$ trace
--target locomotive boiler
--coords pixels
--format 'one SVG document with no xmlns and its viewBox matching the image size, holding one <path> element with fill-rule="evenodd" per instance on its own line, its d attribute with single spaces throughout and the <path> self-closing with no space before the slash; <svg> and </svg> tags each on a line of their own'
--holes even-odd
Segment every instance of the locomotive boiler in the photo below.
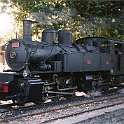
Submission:
<svg viewBox="0 0 124 124">
<path fill-rule="evenodd" d="M 68 30 L 59 30 L 58 32 L 52 29 L 45 29 L 42 33 L 42 42 L 32 41 L 31 32 L 31 21 L 25 19 L 23 27 L 23 39 L 13 39 L 9 41 L 6 45 L 6 61 L 10 69 L 5 72 L 0 74 L 0 99 L 10 99 L 19 104 L 23 104 L 29 101 L 40 102 L 50 98 L 50 99 L 54 100 L 58 99 L 62 96 L 67 98 L 75 95 L 75 91 L 82 91 L 86 92 L 91 91 L 100 91 L 100 92 L 108 90 L 111 87 L 120 86 L 124 79 L 124 68 L 123 63 L 124 59 L 123 54 L 124 56 L 124 43 L 101 37 L 91 37 L 79 39 L 74 43 L 72 37 L 72 32 Z"/>
</svg>

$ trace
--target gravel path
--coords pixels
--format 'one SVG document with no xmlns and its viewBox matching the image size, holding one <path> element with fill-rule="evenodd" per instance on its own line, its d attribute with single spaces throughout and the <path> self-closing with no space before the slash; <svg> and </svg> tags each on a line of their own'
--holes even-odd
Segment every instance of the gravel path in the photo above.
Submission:
<svg viewBox="0 0 124 124">
<path fill-rule="evenodd" d="M 90 119 L 84 120 L 86 121 L 81 121 L 77 123 L 74 124 L 124 124 L 124 108 L 121 109 L 117 110 L 114 110 L 116 111 L 106 113 L 97 117 L 95 117 Z"/>
<path fill-rule="evenodd" d="M 115 97 L 114 95 L 114 99 L 106 98 L 105 96 L 105 100 L 103 102 L 99 101 L 94 101 L 94 99 L 98 99 L 96 98 L 93 98 L 93 99 L 94 103 L 90 103 L 85 105 L 85 101 L 87 104 L 87 102 L 82 99 L 78 101 L 84 104 L 83 105 L 70 107 L 69 108 L 64 110 L 64 109 L 49 112 L 40 114 L 39 113 L 35 115 L 30 113 L 37 111 L 45 111 L 43 109 L 44 107 L 46 111 L 47 107 L 44 106 L 42 109 L 41 107 L 38 109 L 33 109 L 29 111 L 25 111 L 18 109 L 18 111 L 9 112 L 5 114 L 2 114 L 1 112 L 1 119 L 4 118 L 9 120 L 8 118 L 12 116 L 14 119 L 9 121 L 0 121 L 6 124 L 42 124 L 42 122 L 53 124 L 104 124 L 123 124 L 124 122 L 124 102 L 123 104 L 124 98 L 122 97 L 117 96 Z M 57 118 L 60 116 L 64 116 L 73 113 L 73 114 L 81 111 L 85 111 L 94 108 L 94 107 L 97 108 L 102 107 L 102 109 L 100 109 L 94 110 L 90 112 L 86 112 L 82 114 L 77 115 L 76 113 L 75 116 L 69 117 L 64 119 L 60 119 L 56 121 L 51 122 L 46 120 Z M 22 117 L 15 120 L 15 117 L 21 114 L 25 114 L 28 113 L 33 116 Z M 67 105 L 71 105 L 71 101 L 69 99 L 69 104 Z M 110 107 L 112 103 L 112 106 L 114 102 L 114 107 Z M 53 107 L 55 107 L 56 108 L 58 105 L 58 103 L 56 107 L 55 106 L 55 102 Z M 115 105 L 117 103 L 122 103 L 119 105 Z M 48 109 L 50 109 L 49 106 L 48 104 Z M 109 106 L 107 109 L 106 107 L 109 105 Z M 78 102 L 76 99 L 76 103 Z M 72 103 L 74 104 L 74 100 Z M 121 96 L 123 96 L 122 94 Z M 98 98 L 99 99 L 99 96 Z M 61 102 L 62 104 L 62 101 Z"/>
<path fill-rule="evenodd" d="M 66 119 L 55 121 L 57 122 L 49 123 L 52 124 L 124 124 L 124 104 L 123 104 L 116 106 L 107 108 L 105 109 L 100 110 L 91 112 L 90 113 L 86 113 L 78 116 L 72 117 Z"/>
</svg>

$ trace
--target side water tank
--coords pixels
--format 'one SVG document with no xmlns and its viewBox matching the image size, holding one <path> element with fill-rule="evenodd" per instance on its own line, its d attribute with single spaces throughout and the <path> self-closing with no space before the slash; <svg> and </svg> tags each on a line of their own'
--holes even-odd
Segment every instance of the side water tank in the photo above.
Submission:
<svg viewBox="0 0 124 124">
<path fill-rule="evenodd" d="M 55 42 L 56 42 L 56 31 L 52 29 L 45 29 L 42 33 L 42 41 L 47 43 L 52 44 Z"/>
<path fill-rule="evenodd" d="M 72 43 L 72 32 L 69 30 L 59 30 L 58 33 L 58 38 L 59 44 L 67 45 L 71 45 Z"/>
</svg>

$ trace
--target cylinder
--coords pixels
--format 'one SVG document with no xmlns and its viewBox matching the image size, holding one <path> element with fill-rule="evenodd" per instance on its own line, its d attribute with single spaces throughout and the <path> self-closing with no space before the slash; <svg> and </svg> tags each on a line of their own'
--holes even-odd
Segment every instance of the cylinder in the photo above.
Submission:
<svg viewBox="0 0 124 124">
<path fill-rule="evenodd" d="M 23 20 L 23 39 L 27 41 L 32 41 L 32 34 L 31 27 L 32 21 L 30 20 Z"/>
<path fill-rule="evenodd" d="M 42 41 L 47 43 L 52 44 L 56 41 L 56 31 L 52 29 L 45 29 L 42 33 Z"/>
<path fill-rule="evenodd" d="M 59 44 L 67 45 L 71 45 L 72 43 L 72 32 L 68 30 L 59 30 L 58 33 L 58 38 Z"/>
</svg>

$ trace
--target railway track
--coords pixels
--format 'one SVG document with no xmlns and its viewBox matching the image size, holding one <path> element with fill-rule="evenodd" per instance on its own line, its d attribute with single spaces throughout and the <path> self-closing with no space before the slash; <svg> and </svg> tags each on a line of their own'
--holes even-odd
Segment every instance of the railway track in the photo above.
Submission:
<svg viewBox="0 0 124 124">
<path fill-rule="evenodd" d="M 73 117 L 74 116 L 80 115 L 85 113 L 89 113 L 90 112 L 106 108 L 108 107 L 116 106 L 116 105 L 119 105 L 124 103 L 124 101 L 122 101 L 117 103 L 113 103 L 108 105 L 105 105 L 100 107 L 96 107 L 91 109 L 87 109 L 87 110 L 81 110 L 77 112 L 71 113 L 66 115 L 66 114 L 62 116 L 56 117 L 55 118 L 49 119 L 42 122 L 41 122 L 43 124 L 43 123 L 50 123 L 50 122 L 53 122 L 59 120 L 59 119 L 64 119 L 64 118 Z M 87 108 L 88 108 L 89 105 L 89 103 L 87 104 L 87 107 L 86 104 L 84 105 L 83 106 L 86 106 Z M 82 105 L 81 106 L 78 106 L 78 107 L 81 107 L 84 108 L 84 107 L 82 107 Z M 96 102 L 94 105 L 96 104 L 98 105 Z M 90 103 L 90 104 L 92 104 Z M 124 99 L 123 99 L 124 100 Z M 97 102 L 98 102 L 98 101 Z M 102 101 L 103 102 L 103 101 Z M 100 104 L 99 104 L 100 105 Z M 75 107 L 75 106 L 74 106 Z M 77 107 L 77 106 L 76 106 Z M 75 108 L 76 109 L 76 108 Z M 67 111 L 68 111 L 68 110 Z M 69 110 L 70 111 L 70 110 Z"/>
<path fill-rule="evenodd" d="M 40 119 L 37 123 L 41 122 L 44 123 L 49 123 L 55 121 L 59 119 L 61 119 L 69 117 L 74 116 L 88 112 L 97 110 L 117 105 L 124 103 L 124 94 L 112 94 L 108 96 L 105 95 L 100 97 L 94 98 L 85 98 L 81 97 L 69 100 L 62 101 L 54 103 L 50 103 L 41 105 L 35 105 L 20 107 L 8 109 L 4 110 L 6 111 L 1 111 L 1 108 L 0 111 L 0 123 L 7 122 L 12 121 L 10 122 L 25 120 L 30 119 L 32 120 L 36 116 L 40 118 Z"/>
</svg>

